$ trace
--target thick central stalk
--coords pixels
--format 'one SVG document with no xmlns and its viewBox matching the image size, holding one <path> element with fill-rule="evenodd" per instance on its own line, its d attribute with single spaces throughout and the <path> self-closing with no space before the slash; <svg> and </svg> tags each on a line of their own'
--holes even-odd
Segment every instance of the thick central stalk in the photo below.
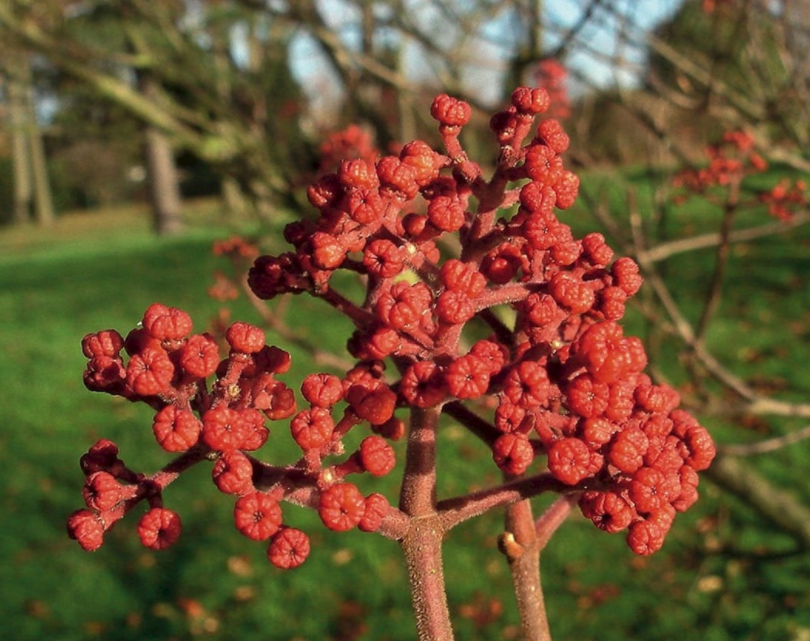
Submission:
<svg viewBox="0 0 810 641">
<path fill-rule="evenodd" d="M 400 509 L 410 517 L 423 517 L 435 514 L 436 500 L 436 435 L 441 409 L 441 407 L 428 409 L 414 408 L 411 413 L 405 468 L 400 495 Z"/>
<path fill-rule="evenodd" d="M 408 571 L 418 637 L 420 641 L 452 641 L 453 635 L 446 595 L 442 565 L 441 548 L 445 528 L 436 512 L 436 434 L 442 408 L 412 409 L 404 475 L 400 498 L 400 508 L 410 519 L 407 533 L 401 542 Z"/>
</svg>

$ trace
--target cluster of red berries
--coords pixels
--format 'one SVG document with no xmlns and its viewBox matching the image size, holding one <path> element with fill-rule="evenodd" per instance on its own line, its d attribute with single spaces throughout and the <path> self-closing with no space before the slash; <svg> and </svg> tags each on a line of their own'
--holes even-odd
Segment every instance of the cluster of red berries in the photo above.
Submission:
<svg viewBox="0 0 810 641">
<path fill-rule="evenodd" d="M 675 187 L 681 187 L 690 192 L 702 194 L 708 189 L 717 185 L 724 186 L 740 180 L 746 175 L 760 173 L 767 169 L 767 162 L 754 149 L 754 138 L 745 131 L 731 131 L 725 133 L 719 143 L 707 146 L 705 151 L 709 161 L 709 165 L 703 168 L 682 170 L 675 178 L 673 182 Z"/>
<path fill-rule="evenodd" d="M 674 199 L 678 204 L 684 201 L 687 193 L 700 194 L 712 201 L 716 201 L 708 191 L 715 186 L 727 187 L 733 184 L 738 184 L 746 176 L 762 173 L 768 168 L 767 161 L 754 150 L 754 138 L 744 131 L 732 131 L 724 134 L 720 143 L 707 147 L 706 152 L 709 159 L 709 166 L 698 169 L 687 169 L 678 173 L 673 181 L 673 186 L 684 189 L 685 193 L 677 193 Z M 807 184 L 801 180 L 793 181 L 783 179 L 771 188 L 757 193 L 757 200 L 767 206 L 769 214 L 784 221 L 790 220 L 799 207 L 807 204 Z"/>
<path fill-rule="evenodd" d="M 384 430 L 396 407 L 423 408 L 465 405 L 479 422 L 491 415 L 483 438 L 491 447 L 495 464 L 508 475 L 524 474 L 538 457 L 559 481 L 582 491 L 582 511 L 602 529 L 613 531 L 629 528 L 628 543 L 638 554 L 658 550 L 677 510 L 686 510 L 696 499 L 697 471 L 707 468 L 716 451 L 707 431 L 680 409 L 678 393 L 664 385 L 655 385 L 642 373 L 647 359 L 640 340 L 625 336 L 617 322 L 643 281 L 633 259 L 615 259 L 601 234 L 592 233 L 578 240 L 554 212 L 574 205 L 579 183 L 560 158 L 569 141 L 558 120 L 542 120 L 532 137 L 535 118 L 550 108 L 547 91 L 522 87 L 514 91 L 509 109 L 493 115 L 490 124 L 501 149 L 492 179 L 484 180 L 482 169 L 468 158 L 458 138 L 471 116 L 470 105 L 446 95 L 437 96 L 430 109 L 444 141 L 445 154 L 418 140 L 405 145 L 397 156 L 345 161 L 309 189 L 309 201 L 321 211 L 318 220 L 291 223 L 284 232 L 295 251 L 258 258 L 249 274 L 249 285 L 260 298 L 269 299 L 281 294 L 308 292 L 347 316 L 357 328 L 347 344 L 365 378 L 363 386 L 345 396 L 357 416 Z M 333 286 L 332 275 L 339 269 L 361 274 L 366 288 L 362 297 L 344 295 Z M 399 380 L 383 379 L 385 358 L 395 365 Z M 439 247 L 458 246 L 456 257 L 446 257 Z M 490 335 L 477 341 L 483 327 Z"/>
<path fill-rule="evenodd" d="M 788 179 L 782 179 L 768 191 L 762 192 L 758 195 L 759 200 L 767 205 L 769 214 L 783 221 L 790 221 L 797 211 L 807 205 L 807 183 L 801 179 L 792 182 Z"/>
<path fill-rule="evenodd" d="M 571 114 L 571 105 L 566 84 L 568 76 L 568 71 L 564 65 L 554 58 L 546 58 L 538 63 L 534 74 L 536 86 L 546 90 L 550 98 L 550 107 L 544 116 L 548 117 L 562 119 L 568 118 Z"/>
<path fill-rule="evenodd" d="M 97 442 L 82 458 L 81 465 L 86 477 L 83 493 L 86 506 L 69 517 L 68 531 L 86 551 L 101 547 L 104 534 L 141 500 L 151 507 L 139 522 L 138 531 L 143 545 L 157 550 L 175 543 L 182 527 L 178 514 L 162 506 L 162 490 L 187 467 L 203 460 L 213 460 L 212 480 L 221 492 L 237 496 L 234 512 L 235 528 L 253 540 L 269 540 L 268 557 L 277 567 L 288 568 L 304 562 L 310 548 L 306 533 L 283 524 L 280 501 L 308 483 L 318 488 L 318 510 L 326 526 L 340 531 L 356 526 L 367 532 L 378 529 L 390 505 L 381 494 L 361 495 L 356 486 L 343 480 L 348 474 L 368 472 L 378 477 L 391 471 L 395 465 L 394 451 L 383 437 L 375 434 L 363 439 L 357 451 L 340 463 L 325 468 L 321 463 L 323 456 L 343 454 L 342 438 L 351 427 L 368 419 L 377 432 L 393 438 L 401 437 L 404 425 L 392 416 L 396 400 L 389 390 L 377 390 L 377 381 L 367 369 L 350 372 L 344 380 L 323 373 L 306 377 L 301 390 L 310 407 L 298 413 L 293 391 L 275 377 L 290 368 L 289 354 L 266 344 L 262 329 L 239 321 L 227 328 L 228 358 L 221 359 L 218 343 L 208 334 L 191 334 L 192 324 L 187 312 L 155 303 L 146 310 L 141 325 L 124 338 L 113 329 L 87 335 L 81 346 L 89 361 L 83 377 L 87 388 L 143 402 L 156 410 L 152 428 L 156 441 L 165 451 L 182 454 L 170 467 L 152 476 L 135 473 L 120 460 L 116 444 L 105 440 Z M 259 462 L 248 453 L 262 448 L 270 434 L 265 422 L 291 418 L 290 429 L 304 456 L 292 469 L 276 469 Z M 345 399 L 347 403 L 342 419 L 335 424 L 330 414 L 334 406 Z"/>
</svg>

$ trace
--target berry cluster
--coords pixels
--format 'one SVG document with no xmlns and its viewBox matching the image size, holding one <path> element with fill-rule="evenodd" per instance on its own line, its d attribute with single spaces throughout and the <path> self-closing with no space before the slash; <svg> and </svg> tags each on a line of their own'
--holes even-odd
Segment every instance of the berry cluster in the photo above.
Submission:
<svg viewBox="0 0 810 641">
<path fill-rule="evenodd" d="M 141 325 L 124 338 L 113 329 L 87 335 L 81 345 L 89 361 L 83 377 L 87 388 L 146 403 L 156 410 L 152 426 L 156 442 L 168 452 L 182 455 L 164 471 L 148 477 L 131 471 L 118 456 L 118 447 L 108 440 L 99 441 L 82 457 L 81 465 L 86 477 L 83 493 L 86 507 L 70 516 L 67 529 L 85 550 L 95 550 L 102 545 L 104 533 L 142 500 L 151 507 L 139 522 L 138 531 L 144 546 L 159 550 L 176 542 L 182 528 L 178 514 L 162 506 L 162 490 L 188 466 L 206 459 L 214 460 L 212 478 L 220 492 L 237 496 L 234 511 L 235 527 L 249 539 L 270 540 L 268 557 L 275 566 L 289 568 L 304 562 L 310 547 L 306 533 L 284 525 L 279 503 L 307 484 L 318 488 L 318 510 L 326 526 L 339 531 L 356 526 L 367 532 L 378 529 L 390 506 L 381 494 L 364 497 L 354 485 L 344 480 L 348 474 L 368 472 L 377 477 L 391 472 L 395 463 L 394 452 L 383 437 L 371 434 L 344 462 L 326 468 L 320 463 L 323 456 L 343 453 L 342 437 L 352 426 L 369 419 L 377 431 L 391 437 L 401 436 L 403 427 L 393 416 L 395 399 L 390 391 L 377 391 L 377 379 L 364 369 L 351 372 L 344 380 L 323 373 L 306 377 L 301 390 L 310 407 L 298 413 L 293 391 L 275 377 L 290 368 L 289 354 L 266 344 L 262 329 L 239 321 L 227 328 L 228 357 L 221 360 L 219 345 L 208 334 L 191 334 L 191 319 L 184 311 L 154 303 L 146 310 Z M 291 418 L 291 434 L 304 453 L 295 467 L 283 471 L 261 463 L 248 454 L 262 447 L 270 434 L 265 422 Z M 341 420 L 335 424 L 330 413 L 335 405 L 345 399 L 349 402 Z M 209 389 L 207 379 L 215 379 Z"/>
<path fill-rule="evenodd" d="M 551 103 L 545 117 L 563 119 L 568 118 L 571 114 L 571 105 L 566 86 L 569 71 L 557 59 L 547 58 L 540 61 L 537 65 L 534 76 L 536 85 L 546 90 L 549 95 Z"/>
<path fill-rule="evenodd" d="M 269 540 L 268 557 L 279 568 L 297 567 L 310 553 L 307 534 L 283 523 L 281 500 L 313 507 L 330 530 L 380 531 L 396 539 L 406 536 L 402 525 L 411 515 L 405 483 L 436 462 L 416 460 L 426 449 L 418 444 L 441 410 L 453 417 L 490 447 L 494 463 L 509 478 L 536 473 L 538 491 L 554 489 L 579 495 L 582 512 L 604 531 L 628 530 L 628 543 L 635 552 L 646 555 L 660 548 L 676 511 L 686 510 L 697 498 L 697 471 L 707 468 L 716 451 L 708 432 L 678 406 L 678 393 L 642 374 L 647 360 L 641 340 L 625 336 L 618 321 L 643 280 L 633 259 L 614 257 L 601 234 L 593 233 L 578 240 L 556 212 L 573 206 L 580 182 L 561 161 L 569 139 L 556 119 L 535 120 L 550 107 L 546 90 L 521 87 L 514 91 L 509 108 L 494 115 L 489 123 L 501 149 L 491 179 L 485 180 L 481 167 L 469 159 L 458 137 L 472 116 L 469 104 L 442 94 L 430 106 L 444 143 L 444 154 L 417 140 L 403 146 L 400 153 L 375 160 L 353 156 L 310 187 L 307 195 L 321 217 L 288 224 L 284 236 L 294 249 L 278 256 L 258 256 L 248 274 L 249 287 L 262 299 L 303 291 L 324 301 L 355 324 L 347 346 L 356 363 L 341 376 L 315 372 L 301 384 L 302 408 L 291 389 L 275 377 L 290 368 L 289 354 L 266 344 L 262 329 L 237 321 L 224 332 L 229 352 L 223 360 L 217 342 L 208 334 L 194 334 L 187 313 L 155 303 L 146 310 L 142 323 L 125 338 L 112 329 L 84 337 L 83 350 L 89 361 L 84 376 L 86 387 L 145 403 L 154 409 L 153 433 L 159 445 L 179 458 L 151 477 L 133 472 L 119 459 L 116 444 L 100 440 L 83 458 L 85 508 L 69 517 L 68 532 L 88 551 L 100 547 L 105 532 L 142 500 L 150 507 L 137 528 L 144 545 L 157 549 L 171 545 L 180 534 L 180 518 L 162 505 L 162 490 L 190 465 L 211 459 L 213 480 L 219 491 L 236 496 L 234 518 L 237 529 L 252 540 Z M 348 478 L 351 474 L 387 475 L 397 465 L 391 442 L 407 434 L 398 409 L 412 412 L 401 511 L 376 492 L 365 496 Z M 302 455 L 293 465 L 273 466 L 253 457 L 269 436 L 266 421 L 285 420 Z M 349 294 L 336 289 L 333 276 L 339 269 L 358 275 L 366 291 Z M 354 451 L 347 453 L 344 436 L 361 424 L 369 429 Z M 223 252 L 240 252 L 241 245 L 230 243 Z"/>
<path fill-rule="evenodd" d="M 698 194 L 717 204 L 723 205 L 709 190 L 718 186 L 728 188 L 741 182 L 744 177 L 762 173 L 768 168 L 767 161 L 754 150 L 754 138 L 744 131 L 732 131 L 724 134 L 719 144 L 707 146 L 706 153 L 709 159 L 709 165 L 699 169 L 687 169 L 678 173 L 673 181 L 673 186 L 685 190 L 675 195 L 675 201 L 679 203 L 685 200 L 687 194 Z M 798 208 L 807 204 L 807 186 L 804 181 L 783 179 L 769 190 L 759 191 L 756 196 L 758 201 L 767 205 L 769 214 L 783 221 L 790 220 Z"/>
<path fill-rule="evenodd" d="M 564 167 L 562 157 L 569 139 L 556 119 L 543 120 L 531 136 L 535 118 L 550 108 L 546 90 L 521 87 L 513 92 L 510 108 L 493 116 L 490 125 L 501 149 L 492 179 L 484 180 L 482 169 L 468 158 L 458 137 L 472 115 L 469 105 L 446 95 L 437 96 L 430 109 L 444 141 L 445 154 L 418 140 L 407 144 L 397 156 L 348 160 L 309 189 L 309 200 L 321 213 L 317 221 L 292 222 L 284 232 L 295 251 L 258 258 L 249 274 L 249 285 L 260 298 L 306 292 L 325 301 L 352 321 L 357 329 L 347 344 L 365 380 L 344 396 L 355 414 L 386 434 L 395 407 L 445 409 L 489 444 L 496 465 L 511 477 L 528 472 L 536 459 L 560 482 L 582 492 L 581 510 L 601 528 L 612 532 L 629 528 L 628 543 L 639 554 L 658 550 L 675 514 L 696 501 L 697 471 L 707 468 L 716 451 L 707 431 L 680 409 L 678 393 L 642 374 L 647 359 L 640 340 L 624 336 L 619 324 L 627 301 L 643 282 L 633 259 L 615 259 L 601 234 L 592 233 L 577 241 L 555 212 L 574 205 L 579 179 Z M 366 287 L 359 304 L 333 287 L 332 276 L 339 269 L 362 275 Z M 384 359 L 390 359 L 399 374 L 392 380 L 383 379 Z M 456 257 L 445 256 L 439 247 L 458 246 Z"/>
</svg>

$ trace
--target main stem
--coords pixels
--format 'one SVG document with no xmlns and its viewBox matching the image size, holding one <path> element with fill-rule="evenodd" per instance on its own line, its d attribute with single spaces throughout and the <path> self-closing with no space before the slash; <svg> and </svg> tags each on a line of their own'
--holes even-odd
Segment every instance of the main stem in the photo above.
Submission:
<svg viewBox="0 0 810 641">
<path fill-rule="evenodd" d="M 547 641 L 551 639 L 545 607 L 540 575 L 540 553 L 541 547 L 537 535 L 530 501 L 526 499 L 507 507 L 505 521 L 506 533 L 502 543 L 503 550 L 507 557 L 513 582 L 518 608 L 520 614 L 523 637 L 524 641 Z"/>
<path fill-rule="evenodd" d="M 453 634 L 445 588 L 441 554 L 442 539 L 446 529 L 436 513 L 436 436 L 441 408 L 426 409 L 412 409 L 404 475 L 400 499 L 400 508 L 410 519 L 408 531 L 401 543 L 407 566 L 418 637 L 420 641 L 453 641 Z"/>
</svg>

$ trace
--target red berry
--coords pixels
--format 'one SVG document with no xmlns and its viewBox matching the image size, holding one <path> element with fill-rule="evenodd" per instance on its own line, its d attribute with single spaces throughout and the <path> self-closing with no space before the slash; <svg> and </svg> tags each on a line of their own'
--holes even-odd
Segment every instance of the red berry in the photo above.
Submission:
<svg viewBox="0 0 810 641">
<path fill-rule="evenodd" d="M 242 353 L 251 354 L 261 351 L 265 344 L 265 335 L 262 329 L 243 322 L 236 322 L 231 325 L 226 332 L 226 339 L 233 351 Z"/>
<path fill-rule="evenodd" d="M 213 450 L 217 450 L 225 452 L 231 451 L 241 448 L 249 435 L 238 411 L 222 405 L 207 411 L 202 415 L 202 441 Z"/>
<path fill-rule="evenodd" d="M 334 423 L 329 409 L 321 407 L 315 407 L 299 412 L 291 422 L 290 427 L 293 438 L 302 450 L 315 450 L 319 449 L 328 443 L 333 435 Z"/>
<path fill-rule="evenodd" d="M 179 515 L 167 508 L 151 508 L 140 520 L 138 524 L 138 533 L 143 546 L 156 550 L 166 549 L 175 543 L 179 537 L 182 529 L 182 524 Z"/>
<path fill-rule="evenodd" d="M 164 350 L 147 348 L 142 352 L 133 356 L 127 367 L 127 385 L 137 394 L 143 396 L 150 396 L 160 394 L 168 389 L 174 376 L 174 366 Z"/>
<path fill-rule="evenodd" d="M 365 500 L 365 506 L 363 516 L 358 524 L 358 529 L 365 532 L 373 532 L 378 530 L 390 509 L 390 505 L 386 497 L 378 493 L 371 493 Z"/>
<path fill-rule="evenodd" d="M 591 474 L 590 466 L 591 462 L 591 455 L 590 451 L 583 441 L 575 438 L 562 438 L 554 443 L 548 451 L 548 468 L 556 478 L 568 485 L 574 485 L 586 478 Z"/>
<path fill-rule="evenodd" d="M 107 472 L 102 471 L 98 471 L 87 477 L 83 490 L 83 494 L 86 505 L 90 508 L 103 512 L 111 509 L 117 505 L 121 500 L 122 496 L 122 487 L 116 478 Z"/>
<path fill-rule="evenodd" d="M 472 354 L 468 354 L 457 359 L 448 365 L 445 371 L 444 380 L 450 395 L 460 399 L 466 399 L 477 398 L 485 394 L 488 388 L 490 380 L 490 369 L 487 362 Z"/>
<path fill-rule="evenodd" d="M 92 358 L 101 356 L 112 357 L 117 357 L 124 345 L 124 341 L 121 335 L 115 330 L 105 330 L 100 332 L 88 334 L 82 339 L 82 351 L 87 358 Z"/>
<path fill-rule="evenodd" d="M 279 530 L 282 520 L 282 513 L 277 501 L 266 493 L 258 492 L 253 492 L 242 496 L 235 502 L 234 517 L 236 527 L 242 534 L 251 539 L 259 541 L 268 539 Z"/>
<path fill-rule="evenodd" d="M 291 569 L 300 566 L 306 559 L 310 552 L 310 544 L 308 536 L 301 530 L 285 527 L 274 535 L 269 546 L 267 554 L 268 558 L 273 565 L 281 569 Z"/>
<path fill-rule="evenodd" d="M 206 334 L 191 336 L 180 350 L 179 362 L 180 366 L 184 371 L 192 376 L 200 378 L 206 378 L 214 374 L 220 362 L 219 349 L 213 338 Z"/>
<path fill-rule="evenodd" d="M 343 394 L 343 389 L 340 379 L 336 376 L 324 373 L 309 374 L 304 380 L 301 387 L 302 394 L 307 401 L 312 405 L 319 407 L 330 407 L 341 401 Z"/>
<path fill-rule="evenodd" d="M 493 459 L 497 466 L 506 474 L 516 476 L 524 473 L 534 459 L 534 452 L 531 444 L 525 435 L 516 432 L 512 432 L 503 435 L 496 439 L 492 446 Z"/>
<path fill-rule="evenodd" d="M 212 478 L 220 491 L 227 494 L 243 494 L 254 489 L 252 480 L 253 468 L 249 458 L 238 450 L 223 453 L 217 460 L 212 471 Z"/>
<path fill-rule="evenodd" d="M 360 462 L 364 470 L 375 476 L 383 476 L 392 471 L 396 463 L 396 457 L 393 448 L 382 438 L 378 436 L 368 436 L 361 442 L 358 454 Z"/>
<path fill-rule="evenodd" d="M 460 127 L 466 125 L 469 121 L 472 113 L 470 105 L 465 102 L 455 98 L 451 97 L 446 94 L 441 94 L 434 99 L 430 111 L 432 117 L 440 123 L 440 125 L 451 127 Z"/>
<path fill-rule="evenodd" d="M 157 340 L 179 340 L 188 335 L 192 329 L 192 322 L 190 317 L 185 311 L 157 303 L 154 303 L 147 308 L 142 321 L 144 330 Z"/>
<path fill-rule="evenodd" d="M 318 513 L 325 525 L 330 529 L 336 531 L 347 531 L 358 525 L 364 516 L 365 508 L 365 499 L 356 486 L 350 483 L 343 482 L 334 485 L 322 492 L 319 501 Z"/>
<path fill-rule="evenodd" d="M 70 538 L 76 540 L 83 549 L 87 551 L 94 551 L 100 548 L 103 543 L 104 530 L 104 526 L 97 513 L 86 509 L 75 511 L 69 518 L 67 524 L 67 530 Z"/>
</svg>

